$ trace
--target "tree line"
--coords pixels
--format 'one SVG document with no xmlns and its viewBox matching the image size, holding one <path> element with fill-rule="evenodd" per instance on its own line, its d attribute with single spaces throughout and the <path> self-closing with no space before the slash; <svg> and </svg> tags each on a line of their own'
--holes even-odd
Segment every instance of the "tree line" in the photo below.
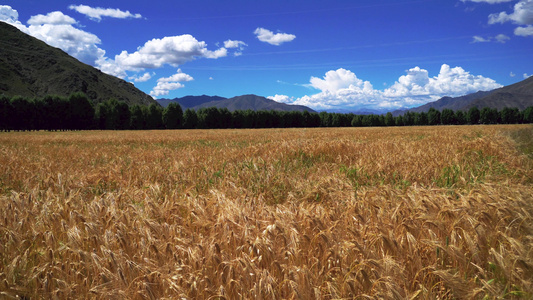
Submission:
<svg viewBox="0 0 533 300">
<path fill-rule="evenodd" d="M 164 108 L 155 103 L 148 106 L 127 104 L 113 99 L 93 105 L 83 93 L 74 93 L 67 98 L 51 95 L 43 98 L 31 99 L 18 96 L 12 97 L 0 96 L 0 131 L 50 130 L 89 130 L 93 129 L 110 130 L 183 129 L 263 128 L 326 127 L 412 126 L 441 125 L 492 124 L 510 124 L 533 123 L 533 106 L 521 111 L 516 108 L 504 108 L 500 110 L 486 107 L 481 109 L 474 107 L 466 111 L 446 109 L 440 111 L 432 108 L 426 113 L 407 112 L 399 116 L 393 116 L 390 112 L 384 115 L 371 114 L 363 115 L 320 112 L 322 113 L 299 112 L 238 110 L 231 112 L 225 108 L 203 108 L 196 111 L 191 109 L 182 110 L 179 104 L 173 102 Z"/>
</svg>

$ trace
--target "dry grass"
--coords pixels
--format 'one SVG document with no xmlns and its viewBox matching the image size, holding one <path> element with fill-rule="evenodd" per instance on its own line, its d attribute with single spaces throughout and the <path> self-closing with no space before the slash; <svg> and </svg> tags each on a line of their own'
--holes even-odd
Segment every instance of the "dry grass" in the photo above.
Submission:
<svg viewBox="0 0 533 300">
<path fill-rule="evenodd" d="M 533 294 L 533 212 L 532 161 L 517 151 L 508 133 L 518 130 L 532 130 L 525 126 L 440 127 L 258 130 L 29 133 L 0 133 L 0 298 L 184 299 L 336 299 L 340 298 L 431 299 L 532 298 Z"/>
</svg>

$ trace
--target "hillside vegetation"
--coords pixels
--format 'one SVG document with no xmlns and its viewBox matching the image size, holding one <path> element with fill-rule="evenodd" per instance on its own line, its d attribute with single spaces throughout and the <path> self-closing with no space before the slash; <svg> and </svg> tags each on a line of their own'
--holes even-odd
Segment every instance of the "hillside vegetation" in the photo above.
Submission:
<svg viewBox="0 0 533 300">
<path fill-rule="evenodd" d="M 138 89 L 132 84 L 121 79 L 108 75 L 93 67 L 81 62 L 59 49 L 49 46 L 44 42 L 26 34 L 14 27 L 4 22 L 0 22 L 0 93 L 9 97 L 19 96 L 33 98 L 40 98 L 50 95 L 55 95 L 67 97 L 74 93 L 82 92 L 87 95 L 94 104 L 113 99 L 131 104 L 149 105 L 156 102 L 148 95 Z"/>
<path fill-rule="evenodd" d="M 0 297 L 12 298 L 187 299 L 337 299 L 342 298 L 417 299 L 531 299 L 533 295 L 533 161 L 517 149 L 511 135 L 528 148 L 533 130 L 530 125 L 494 125 L 490 126 L 454 126 L 377 128 L 141 131 L 18 132 L 0 133 Z"/>
</svg>

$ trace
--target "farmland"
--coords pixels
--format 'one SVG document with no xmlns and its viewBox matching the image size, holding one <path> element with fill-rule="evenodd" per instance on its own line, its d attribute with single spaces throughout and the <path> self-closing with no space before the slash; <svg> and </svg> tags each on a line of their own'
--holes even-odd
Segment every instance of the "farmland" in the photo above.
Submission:
<svg viewBox="0 0 533 300">
<path fill-rule="evenodd" d="M 378 298 L 443 299 L 496 297 L 533 298 L 533 160 L 523 151 L 531 153 L 532 127 L 528 125 L 498 125 L 490 126 L 465 126 L 225 130 L 34 132 L 0 133 L 0 298 L 28 298 L 161 299 L 181 298 L 213 299 L 295 299 Z"/>
</svg>

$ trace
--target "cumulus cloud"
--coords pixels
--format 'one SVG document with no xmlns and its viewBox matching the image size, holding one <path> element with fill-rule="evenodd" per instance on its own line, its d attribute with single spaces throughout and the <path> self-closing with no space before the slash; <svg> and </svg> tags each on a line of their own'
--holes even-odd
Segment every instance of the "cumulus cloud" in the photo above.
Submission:
<svg viewBox="0 0 533 300">
<path fill-rule="evenodd" d="M 174 66 L 177 66 L 200 57 L 214 59 L 227 56 L 227 48 L 220 48 L 214 51 L 208 51 L 206 42 L 199 41 L 189 34 L 177 36 L 165 37 L 161 39 L 153 39 L 147 42 L 135 52 L 131 53 L 124 51 L 115 57 L 115 64 L 124 70 L 132 70 L 136 71 L 144 69 L 152 69 L 159 68 L 166 64 Z"/>
<path fill-rule="evenodd" d="M 511 76 L 509 77 L 514 77 L 517 75 L 515 74 L 511 71 L 509 75 Z"/>
<path fill-rule="evenodd" d="M 14 23 L 18 21 L 18 11 L 7 5 L 0 5 L 0 21 L 2 21 L 8 23 Z"/>
<path fill-rule="evenodd" d="M 348 70 L 342 69 L 328 71 L 322 79 L 314 77 L 310 79 L 310 86 L 319 90 L 319 93 L 295 99 L 282 95 L 277 95 L 269 98 L 281 102 L 304 105 L 320 110 L 340 108 L 363 109 L 393 109 L 408 108 L 434 101 L 444 96 L 460 96 L 482 90 L 488 91 L 502 86 L 491 79 L 478 75 L 473 75 L 458 66 L 453 68 L 443 63 L 438 76 L 430 77 L 428 71 L 417 66 L 406 71 L 405 75 L 400 76 L 398 80 L 388 88 L 381 90 L 374 89 L 371 83 L 358 78 L 354 73 Z"/>
<path fill-rule="evenodd" d="M 514 34 L 518 36 L 533 36 L 533 26 L 531 25 L 527 25 L 529 26 L 522 27 L 518 27 L 514 30 Z"/>
<path fill-rule="evenodd" d="M 151 73 L 147 72 L 140 76 L 133 76 L 127 78 L 136 82 L 145 82 L 151 79 L 155 74 L 156 73 Z"/>
<path fill-rule="evenodd" d="M 286 95 L 280 95 L 276 94 L 275 96 L 271 96 L 267 97 L 267 98 L 275 101 L 281 103 L 290 103 L 294 102 L 295 99 Z"/>
<path fill-rule="evenodd" d="M 51 12 L 46 15 L 39 14 L 31 17 L 30 18 L 27 22 L 28 24 L 33 25 L 41 25 L 45 24 L 58 25 L 67 25 L 76 24 L 77 22 L 76 20 L 69 16 L 62 13 L 63 12 L 57 11 L 53 11 L 55 12 Z"/>
<path fill-rule="evenodd" d="M 489 24 L 503 23 L 508 22 L 512 22 L 516 24 L 525 25 L 533 24 L 533 0 L 522 0 L 514 5 L 514 11 L 509 14 L 506 12 L 502 12 L 494 14 L 489 15 Z"/>
<path fill-rule="evenodd" d="M 248 45 L 245 42 L 236 40 L 228 40 L 224 42 L 224 47 L 228 49 L 233 48 L 240 48 Z"/>
<path fill-rule="evenodd" d="M 526 79 L 532 76 L 533 76 L 533 75 L 529 75 L 526 73 L 524 73 L 523 76 L 524 79 Z"/>
<path fill-rule="evenodd" d="M 177 73 L 169 77 L 165 77 L 157 79 L 157 84 L 150 93 L 151 96 L 156 97 L 166 95 L 172 90 L 174 90 L 185 87 L 181 82 L 187 82 L 195 79 L 191 76 L 182 72 L 181 69 L 178 69 Z"/>
<path fill-rule="evenodd" d="M 20 30 L 26 33 L 28 33 L 26 26 L 21 23 L 18 19 L 18 11 L 7 5 L 0 5 L 0 21 L 10 24 L 16 27 Z"/>
<path fill-rule="evenodd" d="M 242 55 L 242 52 L 247 45 L 246 43 L 242 41 L 232 40 L 228 40 L 224 42 L 224 47 L 228 49 L 232 49 L 234 48 L 239 49 L 233 53 L 234 56 L 238 56 Z"/>
<path fill-rule="evenodd" d="M 103 17 L 107 17 L 123 19 L 128 18 L 142 18 L 142 14 L 133 14 L 128 11 L 123 11 L 119 9 L 105 8 L 98 7 L 94 8 L 86 5 L 69 5 L 69 9 L 77 11 L 77 12 L 85 15 L 93 20 L 100 21 Z"/>
<path fill-rule="evenodd" d="M 71 55 L 83 62 L 94 66 L 98 60 L 105 55 L 105 51 L 96 46 L 102 42 L 100 40 L 96 35 L 76 28 L 70 25 L 63 25 L 43 24 L 41 25 L 30 25 L 28 28 L 29 34 L 43 41 L 52 46 L 60 48 Z"/>
<path fill-rule="evenodd" d="M 262 28 L 257 28 L 254 32 L 254 33 L 259 40 L 263 42 L 269 43 L 269 44 L 278 46 L 282 44 L 282 43 L 289 42 L 295 39 L 296 37 L 295 35 L 291 34 L 282 33 L 278 33 L 274 34 L 272 31 Z"/>
</svg>

